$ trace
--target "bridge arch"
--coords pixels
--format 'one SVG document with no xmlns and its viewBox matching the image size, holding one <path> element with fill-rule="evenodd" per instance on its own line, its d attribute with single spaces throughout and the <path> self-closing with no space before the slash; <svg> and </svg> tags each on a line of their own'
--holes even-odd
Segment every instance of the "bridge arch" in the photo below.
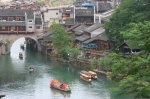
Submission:
<svg viewBox="0 0 150 99">
<path fill-rule="evenodd" d="M 37 48 L 37 49 L 40 53 L 41 49 L 41 47 L 38 41 L 37 42 L 37 38 L 41 35 L 33 34 L 2 34 L 4 35 L 0 35 L 0 41 L 4 42 L 3 43 L 1 47 L 1 53 L 0 54 L 6 54 L 10 53 L 10 50 L 12 46 L 15 41 L 21 38 L 27 38 L 31 39 L 36 42 Z"/>
</svg>

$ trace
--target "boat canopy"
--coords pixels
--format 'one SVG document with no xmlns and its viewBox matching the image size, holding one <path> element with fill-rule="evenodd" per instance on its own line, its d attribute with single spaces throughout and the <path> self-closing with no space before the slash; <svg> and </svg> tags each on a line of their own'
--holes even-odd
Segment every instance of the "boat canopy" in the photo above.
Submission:
<svg viewBox="0 0 150 99">
<path fill-rule="evenodd" d="M 57 83 L 59 81 L 55 79 L 56 80 L 52 80 L 52 83 Z"/>
<path fill-rule="evenodd" d="M 90 74 L 95 74 L 96 76 L 96 73 L 92 71 L 89 71 Z"/>
<path fill-rule="evenodd" d="M 91 77 L 85 74 L 81 74 L 81 76 L 88 78 L 89 78 Z"/>
</svg>

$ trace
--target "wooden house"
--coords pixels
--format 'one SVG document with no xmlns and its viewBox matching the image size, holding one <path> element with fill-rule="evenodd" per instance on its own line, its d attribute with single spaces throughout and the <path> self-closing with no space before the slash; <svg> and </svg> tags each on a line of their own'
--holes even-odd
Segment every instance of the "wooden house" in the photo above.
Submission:
<svg viewBox="0 0 150 99">
<path fill-rule="evenodd" d="M 125 55 L 134 54 L 138 54 L 140 52 L 140 48 L 136 45 L 132 45 L 128 42 L 123 42 L 120 46 L 119 45 L 117 49 Z"/>
<path fill-rule="evenodd" d="M 102 25 L 100 23 L 96 23 L 92 25 L 85 29 L 85 30 L 83 30 L 83 31 L 85 35 L 91 36 L 90 37 L 93 37 L 101 33 L 101 32 L 104 32 L 104 29 L 102 28 Z M 93 32 L 93 31 L 98 31 L 98 32 Z M 97 29 L 99 29 L 97 30 Z M 93 33 L 92 32 L 93 32 Z"/>
<path fill-rule="evenodd" d="M 66 8 L 62 8 L 64 9 L 60 10 L 61 16 L 62 14 L 61 19 L 61 24 L 64 24 L 66 28 L 69 27 L 70 28 L 73 24 L 74 26 L 74 8 L 73 7 L 70 7 Z"/>
<path fill-rule="evenodd" d="M 95 10 L 94 12 L 94 6 L 92 7 L 75 7 L 75 24 L 81 24 L 92 25 L 94 22 L 94 14 Z"/>
<path fill-rule="evenodd" d="M 43 35 L 38 38 L 38 41 L 41 45 L 42 52 L 46 54 L 51 53 L 53 49 L 52 38 L 51 39 L 52 33 L 53 32 L 49 30 L 48 32 L 43 34 Z"/>
<path fill-rule="evenodd" d="M 35 27 L 36 23 L 40 23 L 36 21 L 38 20 L 35 20 L 35 14 L 33 10 L 18 10 L 6 9 L 2 9 L 4 10 L 0 10 L 0 34 L 11 34 L 11 33 L 15 34 L 19 34 L 24 33 L 24 34 L 29 33 L 35 33 L 36 27 L 36 25 Z"/>
</svg>

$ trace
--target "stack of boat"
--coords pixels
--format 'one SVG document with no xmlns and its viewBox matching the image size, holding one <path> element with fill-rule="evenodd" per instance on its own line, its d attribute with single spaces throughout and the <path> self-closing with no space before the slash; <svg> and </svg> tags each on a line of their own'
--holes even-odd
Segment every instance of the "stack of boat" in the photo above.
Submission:
<svg viewBox="0 0 150 99">
<path fill-rule="evenodd" d="M 97 74 L 95 72 L 91 71 L 86 71 L 82 70 L 80 73 L 80 78 L 85 81 L 90 82 L 92 81 L 91 78 L 93 79 L 97 79 Z"/>
</svg>

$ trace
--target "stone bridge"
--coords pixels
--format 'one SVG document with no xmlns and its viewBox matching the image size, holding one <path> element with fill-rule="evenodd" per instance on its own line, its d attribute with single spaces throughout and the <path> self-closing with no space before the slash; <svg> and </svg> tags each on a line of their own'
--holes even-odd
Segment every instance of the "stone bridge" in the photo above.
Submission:
<svg viewBox="0 0 150 99">
<path fill-rule="evenodd" d="M 37 40 L 38 37 L 42 35 L 42 33 L 35 33 L 33 34 L 0 34 L 0 43 L 1 41 L 0 48 L 0 56 L 2 54 L 6 54 L 10 53 L 11 46 L 12 46 L 15 41 L 21 38 L 28 38 L 34 40 L 36 43 L 38 52 L 39 51 L 41 51 L 41 47 L 38 41 Z"/>
</svg>

